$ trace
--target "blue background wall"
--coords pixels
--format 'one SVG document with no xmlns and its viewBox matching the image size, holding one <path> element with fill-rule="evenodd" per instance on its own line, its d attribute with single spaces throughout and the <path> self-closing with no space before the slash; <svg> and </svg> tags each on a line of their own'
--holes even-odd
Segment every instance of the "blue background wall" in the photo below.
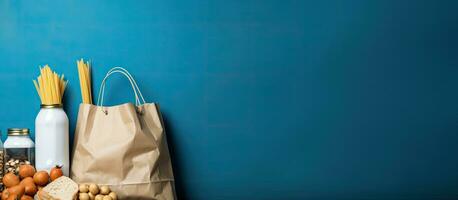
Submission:
<svg viewBox="0 0 458 200">
<path fill-rule="evenodd" d="M 113 66 L 124 66 L 134 74 L 148 100 L 160 103 L 165 117 L 175 170 L 179 195 L 183 199 L 419 199 L 458 199 L 458 36 L 458 1 L 373 1 L 355 0 L 295 1 L 253 0 L 221 1 L 48 1 L 0 0 L 0 127 L 3 132 L 9 127 L 32 127 L 40 105 L 31 80 L 37 76 L 39 65 L 49 64 L 57 71 L 66 75 L 70 82 L 65 101 L 73 132 L 80 97 L 75 60 L 85 58 L 93 61 L 94 82 L 99 84 L 105 72 Z M 109 82 L 108 103 L 114 104 L 132 100 L 132 95 L 126 81 L 118 77 Z"/>
</svg>

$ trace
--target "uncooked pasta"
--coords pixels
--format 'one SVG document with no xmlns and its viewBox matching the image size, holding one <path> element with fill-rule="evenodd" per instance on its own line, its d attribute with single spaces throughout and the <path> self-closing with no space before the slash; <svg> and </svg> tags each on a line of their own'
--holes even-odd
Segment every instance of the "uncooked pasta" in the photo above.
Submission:
<svg viewBox="0 0 458 200">
<path fill-rule="evenodd" d="M 42 105 L 62 104 L 62 99 L 66 86 L 68 82 L 64 80 L 64 75 L 59 76 L 56 72 L 52 71 L 48 65 L 43 66 L 45 67 L 40 67 L 40 74 L 37 78 L 37 80 L 33 80 L 36 89 L 41 101 Z"/>
<path fill-rule="evenodd" d="M 80 84 L 82 99 L 83 103 L 90 104 L 92 104 L 91 83 L 90 66 L 89 62 L 86 61 L 86 62 L 82 59 L 78 61 L 77 60 L 77 65 L 78 69 Z"/>
</svg>

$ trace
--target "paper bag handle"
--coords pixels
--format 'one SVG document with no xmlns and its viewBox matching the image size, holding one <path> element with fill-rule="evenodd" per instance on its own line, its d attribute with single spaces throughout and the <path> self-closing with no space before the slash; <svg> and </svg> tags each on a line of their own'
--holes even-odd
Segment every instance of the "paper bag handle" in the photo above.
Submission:
<svg viewBox="0 0 458 200">
<path fill-rule="evenodd" d="M 129 71 L 124 68 L 120 67 L 115 67 L 111 69 L 107 72 L 107 75 L 112 72 L 115 71 L 120 71 L 124 72 L 124 74 L 129 80 L 133 86 L 134 87 L 133 89 L 135 93 L 135 88 L 143 102 L 144 105 L 146 102 L 137 84 L 137 83 L 133 77 L 129 72 Z M 105 88 L 106 87 L 103 87 L 103 91 Z M 138 100 L 139 105 L 141 104 Z M 103 97 L 102 98 L 103 100 Z"/>
<path fill-rule="evenodd" d="M 99 91 L 97 106 L 103 107 L 104 96 L 105 90 L 106 81 L 111 75 L 116 73 L 120 73 L 126 77 L 129 81 L 132 87 L 135 97 L 135 105 L 138 106 L 146 103 L 142 94 L 135 80 L 132 76 L 126 69 L 119 67 L 114 67 L 108 71 L 106 75 L 102 81 Z M 141 97 L 142 103 L 140 100 Z"/>
</svg>

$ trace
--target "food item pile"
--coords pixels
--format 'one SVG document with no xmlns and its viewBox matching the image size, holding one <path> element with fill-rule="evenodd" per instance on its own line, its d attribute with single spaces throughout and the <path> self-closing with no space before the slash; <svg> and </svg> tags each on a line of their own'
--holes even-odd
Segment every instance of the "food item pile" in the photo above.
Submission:
<svg viewBox="0 0 458 200">
<path fill-rule="evenodd" d="M 84 200 L 117 200 L 118 198 L 116 193 L 110 190 L 109 186 L 100 186 L 94 183 L 88 184 L 81 184 L 79 185 L 71 179 L 63 175 L 61 166 L 57 166 L 52 169 L 48 175 L 48 171 L 39 171 L 37 172 L 33 166 L 29 164 L 24 164 L 19 167 L 18 175 L 11 172 L 7 173 L 3 178 L 3 183 L 6 188 L 0 193 L 1 200 L 29 200 L 33 199 L 44 200 L 77 200 L 75 199 Z"/>
<path fill-rule="evenodd" d="M 80 184 L 79 187 L 79 200 L 117 200 L 118 198 L 116 193 L 111 191 L 109 187 L 104 185 L 102 186 L 93 183 L 91 184 Z"/>
<path fill-rule="evenodd" d="M 26 164 L 19 166 L 18 175 L 12 172 L 5 174 L 3 178 L 3 183 L 6 188 L 2 191 L 1 196 L 2 200 L 18 199 L 23 200 L 33 199 L 33 196 L 40 190 L 44 187 L 47 186 L 50 181 L 54 181 L 58 178 L 60 168 L 56 167 L 51 170 L 51 174 L 55 174 L 51 177 L 49 176 L 48 172 L 44 171 L 39 171 L 37 172 L 33 166 L 29 164 Z"/>
</svg>

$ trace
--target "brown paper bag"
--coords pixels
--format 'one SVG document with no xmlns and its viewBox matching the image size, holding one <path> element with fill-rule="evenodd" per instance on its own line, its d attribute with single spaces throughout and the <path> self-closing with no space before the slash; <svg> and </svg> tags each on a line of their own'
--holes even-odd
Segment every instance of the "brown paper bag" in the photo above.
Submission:
<svg viewBox="0 0 458 200">
<path fill-rule="evenodd" d="M 79 183 L 95 183 L 108 186 L 117 193 L 120 199 L 176 199 L 173 174 L 169 152 L 166 140 L 164 128 L 159 110 L 158 105 L 153 103 L 145 103 L 136 83 L 127 71 L 121 68 L 114 68 L 107 73 L 102 82 L 97 106 L 88 104 L 80 104 L 75 134 L 71 172 L 71 178 Z M 134 91 L 136 105 L 129 103 L 108 107 L 103 107 L 103 96 L 106 79 L 114 73 L 121 73 L 128 78 Z M 144 104 L 140 105 L 142 99 Z"/>
</svg>

